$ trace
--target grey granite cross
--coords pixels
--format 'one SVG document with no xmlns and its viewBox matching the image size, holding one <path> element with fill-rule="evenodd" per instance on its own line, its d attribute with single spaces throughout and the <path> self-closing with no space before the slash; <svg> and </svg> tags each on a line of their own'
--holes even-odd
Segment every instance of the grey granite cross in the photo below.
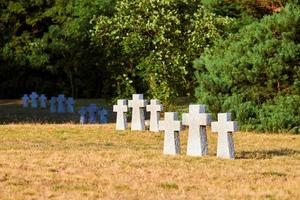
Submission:
<svg viewBox="0 0 300 200">
<path fill-rule="evenodd" d="M 42 108 L 46 108 L 47 104 L 47 97 L 43 94 L 41 94 L 39 98 L 40 102 L 40 107 Z"/>
<path fill-rule="evenodd" d="M 143 94 L 133 94 L 132 100 L 129 100 L 128 105 L 128 107 L 132 108 L 132 117 L 131 126 L 131 130 L 137 130 L 141 131 L 145 130 L 145 119 L 144 108 L 146 107 L 147 103 L 147 101 L 143 99 Z"/>
<path fill-rule="evenodd" d="M 58 107 L 57 112 L 60 113 L 64 113 L 65 111 L 65 103 L 66 99 L 64 95 L 62 94 L 61 94 L 57 97 Z"/>
<path fill-rule="evenodd" d="M 74 113 L 74 106 L 75 102 L 73 98 L 74 97 L 68 97 L 66 102 L 67 106 L 67 112 L 72 113 Z"/>
<path fill-rule="evenodd" d="M 218 134 L 217 153 L 217 157 L 230 159 L 234 159 L 234 145 L 232 135 L 232 133 L 238 130 L 237 122 L 235 121 L 230 121 L 231 119 L 231 113 L 219 113 L 218 116 L 218 122 L 213 122 L 211 123 L 212 127 L 212 132 L 217 132 Z"/>
<path fill-rule="evenodd" d="M 24 94 L 23 98 L 22 96 L 22 102 L 23 108 L 28 108 L 29 101 L 30 99 L 27 94 Z"/>
<path fill-rule="evenodd" d="M 165 132 L 164 137 L 164 142 L 163 153 L 167 155 L 173 155 L 180 154 L 180 141 L 179 132 L 181 129 L 181 123 L 178 119 L 178 113 L 174 112 L 166 112 L 164 121 L 159 121 L 159 129 L 164 131 Z"/>
<path fill-rule="evenodd" d="M 128 109 L 127 100 L 121 99 L 117 101 L 117 105 L 114 105 L 113 108 L 113 112 L 115 112 L 117 113 L 116 120 L 116 130 L 123 130 L 127 129 L 127 115 Z"/>
<path fill-rule="evenodd" d="M 96 122 L 97 106 L 98 105 L 91 103 L 93 104 L 91 104 L 87 107 L 88 117 L 88 122 L 91 124 L 95 124 Z"/>
<path fill-rule="evenodd" d="M 108 110 L 103 107 L 102 107 L 98 110 L 99 122 L 100 124 L 104 124 L 108 123 Z"/>
<path fill-rule="evenodd" d="M 81 107 L 78 112 L 80 115 L 80 124 L 85 124 L 87 121 L 87 108 L 85 107 Z"/>
<path fill-rule="evenodd" d="M 36 92 L 32 92 L 31 96 L 30 94 L 31 102 L 31 108 L 37 108 L 38 106 L 37 102 L 37 98 L 39 97 L 37 93 Z"/>
<path fill-rule="evenodd" d="M 163 107 L 157 99 L 153 99 L 150 101 L 150 105 L 147 105 L 146 108 L 147 111 L 150 112 L 150 126 L 149 130 L 153 132 L 159 132 L 159 125 L 160 113 L 163 109 Z"/>
<path fill-rule="evenodd" d="M 51 97 L 50 102 L 50 113 L 55 113 L 56 111 L 56 104 L 57 102 L 56 97 Z"/>
<path fill-rule="evenodd" d="M 182 119 L 183 117 L 182 121 L 183 125 L 189 126 L 188 136 L 187 149 L 187 155 L 194 156 L 203 156 L 208 154 L 208 146 L 207 141 L 206 126 L 210 125 L 211 118 L 210 114 L 205 113 L 205 105 L 190 105 L 189 108 L 189 113 L 184 113 Z"/>
</svg>

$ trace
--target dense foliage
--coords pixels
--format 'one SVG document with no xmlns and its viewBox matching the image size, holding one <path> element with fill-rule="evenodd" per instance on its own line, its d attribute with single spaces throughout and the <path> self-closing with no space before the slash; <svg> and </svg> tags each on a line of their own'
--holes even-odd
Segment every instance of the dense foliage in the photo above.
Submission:
<svg viewBox="0 0 300 200">
<path fill-rule="evenodd" d="M 288 1 L 286 0 L 202 0 L 203 4 L 209 9 L 214 11 L 216 13 L 221 15 L 238 17 L 239 16 L 247 14 L 256 18 L 260 18 L 264 16 L 265 15 L 269 15 L 275 13 L 280 12 L 283 7 Z"/>
<path fill-rule="evenodd" d="M 278 131 L 282 130 L 295 132 L 299 131 L 300 100 L 300 6 L 289 5 L 278 14 L 267 16 L 240 29 L 238 33 L 232 35 L 228 38 L 217 41 L 213 48 L 206 49 L 205 53 L 199 59 L 195 61 L 195 65 L 198 71 L 197 78 L 199 85 L 196 91 L 196 95 L 200 102 L 208 104 L 212 112 L 216 113 L 220 111 L 232 111 L 241 124 L 246 128 L 268 131 Z"/>
<path fill-rule="evenodd" d="M 149 96 L 161 99 L 165 104 L 179 95 L 187 95 L 193 91 L 194 87 L 194 80 L 192 63 L 191 61 L 201 55 L 204 48 L 210 46 L 214 40 L 223 35 L 230 21 L 228 18 L 218 16 L 205 9 L 199 1 L 195 0 L 170 0 L 166 1 L 156 0 L 124 0 L 117 3 L 115 15 L 111 17 L 102 16 L 96 19 L 97 22 L 94 28 L 93 35 L 94 42 L 100 46 L 106 48 L 108 63 L 116 72 L 115 76 L 119 79 L 117 91 L 119 95 L 130 96 L 133 91 L 146 92 Z M 110 51 L 115 48 L 118 51 Z"/>
<path fill-rule="evenodd" d="M 0 50 L 1 69 L 0 97 L 19 97 L 24 92 L 28 92 L 35 90 L 49 94 L 55 94 L 62 92 L 70 95 L 87 97 L 92 96 L 98 96 L 103 90 L 104 85 L 102 80 L 105 75 L 105 67 L 104 62 L 101 58 L 102 51 L 93 47 L 90 43 L 90 37 L 89 30 L 93 25 L 89 23 L 94 15 L 108 15 L 112 13 L 114 5 L 114 0 L 98 0 L 94 1 L 84 0 L 75 0 L 71 1 L 59 0 L 50 0 L 46 1 L 34 0 L 26 1 L 20 0 L 12 1 L 6 0 L 0 2 L 1 52 Z"/>
<path fill-rule="evenodd" d="M 210 111 L 215 114 L 220 111 L 231 111 L 245 129 L 253 129 L 265 131 L 284 131 L 299 132 L 300 119 L 299 102 L 300 89 L 299 4 L 299 0 L 124 0 L 120 1 L 116 0 L 1 0 L 0 5 L 0 98 L 18 98 L 25 93 L 36 91 L 50 96 L 63 92 L 67 95 L 86 98 L 105 97 L 111 98 L 128 97 L 134 92 L 145 93 L 149 98 L 155 97 L 163 101 L 165 105 L 169 104 L 178 96 L 189 96 L 209 106 Z"/>
</svg>

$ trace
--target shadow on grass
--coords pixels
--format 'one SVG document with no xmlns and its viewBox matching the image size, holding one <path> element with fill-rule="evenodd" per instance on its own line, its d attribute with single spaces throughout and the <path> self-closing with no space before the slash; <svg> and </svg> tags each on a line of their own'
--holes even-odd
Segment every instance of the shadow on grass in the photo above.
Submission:
<svg viewBox="0 0 300 200">
<path fill-rule="evenodd" d="M 79 115 L 77 111 L 79 107 L 88 105 L 89 103 L 98 102 L 97 105 L 104 105 L 108 109 L 109 113 L 109 122 L 114 121 L 115 116 L 110 107 L 102 101 L 96 99 L 94 100 L 80 100 L 76 102 L 75 113 L 50 113 L 49 108 L 45 109 L 41 109 L 23 108 L 21 105 L 21 101 L 15 100 L 0 100 L 0 124 L 9 124 L 14 123 L 18 124 L 31 123 L 52 124 L 56 124 L 71 123 L 75 124 L 79 123 Z"/>
<path fill-rule="evenodd" d="M 282 149 L 265 150 L 249 151 L 245 151 L 239 152 L 236 156 L 237 159 L 270 159 L 274 157 L 281 156 L 291 156 L 300 154 L 300 151 L 295 150 L 291 149 L 287 149 L 286 148 Z"/>
</svg>

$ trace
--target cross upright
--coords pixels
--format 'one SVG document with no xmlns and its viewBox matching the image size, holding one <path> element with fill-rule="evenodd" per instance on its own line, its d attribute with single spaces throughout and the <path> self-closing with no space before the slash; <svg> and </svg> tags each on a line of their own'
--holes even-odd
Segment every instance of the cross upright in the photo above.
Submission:
<svg viewBox="0 0 300 200">
<path fill-rule="evenodd" d="M 30 94 L 31 102 L 31 108 L 37 108 L 38 107 L 37 100 L 38 96 L 36 92 L 32 92 L 31 96 Z"/>
<path fill-rule="evenodd" d="M 189 108 L 189 113 L 184 113 L 182 117 L 182 121 L 183 125 L 189 126 L 188 136 L 187 149 L 187 155 L 194 156 L 203 156 L 208 154 L 208 146 L 207 141 L 206 126 L 210 125 L 211 118 L 210 114 L 206 113 L 205 112 L 205 105 L 190 105 Z"/>
<path fill-rule="evenodd" d="M 238 130 L 237 122 L 235 121 L 230 121 L 231 119 L 231 113 L 219 113 L 218 116 L 218 122 L 213 122 L 211 123 L 212 127 L 212 132 L 217 132 L 218 134 L 217 153 L 217 157 L 230 159 L 234 159 L 234 145 L 232 135 L 232 133 Z"/>
<path fill-rule="evenodd" d="M 117 101 L 117 105 L 114 105 L 113 108 L 113 112 L 115 112 L 117 113 L 116 126 L 116 130 L 125 130 L 127 127 L 127 115 L 128 109 L 127 100 L 121 99 Z"/>
<path fill-rule="evenodd" d="M 131 130 L 138 130 L 140 131 L 145 130 L 145 119 L 144 108 L 146 107 L 147 103 L 147 101 L 143 99 L 143 94 L 133 94 L 132 100 L 129 100 L 128 105 L 128 107 L 132 108 L 132 117 L 131 126 Z"/>
<path fill-rule="evenodd" d="M 80 115 L 80 124 L 85 124 L 87 121 L 86 116 L 87 118 L 87 108 L 85 107 L 81 107 L 78 112 Z"/>
<path fill-rule="evenodd" d="M 50 113 L 55 113 L 56 111 L 56 104 L 57 102 L 56 97 L 51 97 L 50 102 Z"/>
<path fill-rule="evenodd" d="M 28 108 L 28 104 L 30 99 L 29 98 L 27 94 L 23 94 L 25 95 L 22 97 L 22 102 L 23 108 Z"/>
<path fill-rule="evenodd" d="M 150 126 L 149 130 L 153 132 L 159 132 L 159 126 L 160 113 L 163 109 L 163 107 L 157 99 L 153 99 L 150 101 L 150 105 L 147 105 L 146 108 L 147 112 L 150 112 Z"/>
<path fill-rule="evenodd" d="M 91 124 L 95 124 L 96 122 L 96 121 L 97 105 L 95 104 L 91 104 L 87 107 L 88 117 L 89 115 L 88 120 L 88 122 Z"/>
<path fill-rule="evenodd" d="M 42 108 L 46 108 L 47 104 L 47 97 L 43 94 L 39 97 L 40 103 L 40 107 Z"/>
<path fill-rule="evenodd" d="M 66 99 L 64 95 L 62 94 L 60 94 L 57 98 L 58 106 L 58 110 L 57 108 L 58 113 L 64 113 L 65 111 L 65 103 Z"/>
<path fill-rule="evenodd" d="M 108 111 L 104 108 L 103 107 L 98 110 L 99 120 L 100 124 L 103 124 L 108 123 Z"/>
<path fill-rule="evenodd" d="M 167 155 L 173 155 L 180 154 L 180 141 L 179 132 L 181 129 L 181 123 L 178 119 L 178 113 L 176 112 L 166 112 L 164 121 L 159 121 L 159 129 L 164 131 L 165 133 L 164 138 L 164 142 L 163 153 Z"/>
<path fill-rule="evenodd" d="M 68 97 L 66 102 L 67 106 L 67 111 L 70 113 L 74 113 L 74 102 L 75 104 L 73 97 Z"/>
</svg>

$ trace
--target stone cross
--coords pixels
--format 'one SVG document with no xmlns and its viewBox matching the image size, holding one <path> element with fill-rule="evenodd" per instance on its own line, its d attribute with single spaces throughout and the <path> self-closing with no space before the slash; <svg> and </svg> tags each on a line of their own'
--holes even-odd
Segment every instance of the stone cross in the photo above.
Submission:
<svg viewBox="0 0 300 200">
<path fill-rule="evenodd" d="M 179 132 L 181 129 L 181 123 L 178 119 L 178 113 L 174 112 L 166 112 L 164 121 L 159 121 L 159 129 L 165 131 L 163 153 L 167 155 L 173 155 L 180 154 L 180 141 Z"/>
<path fill-rule="evenodd" d="M 129 100 L 128 105 L 128 107 L 132 108 L 132 115 L 131 126 L 131 130 L 138 130 L 140 131 L 145 130 L 145 119 L 144 108 L 146 107 L 147 103 L 147 101 L 143 99 L 143 94 L 133 94 L 132 100 Z"/>
<path fill-rule="evenodd" d="M 100 124 L 103 124 L 108 123 L 108 111 L 104 108 L 103 107 L 99 109 L 98 112 L 99 120 Z"/>
<path fill-rule="evenodd" d="M 30 94 L 31 102 L 31 108 L 37 108 L 38 107 L 37 100 L 38 96 L 36 92 L 32 92 L 31 96 Z"/>
<path fill-rule="evenodd" d="M 57 98 L 58 106 L 58 110 L 57 108 L 58 113 L 64 113 L 65 111 L 65 103 L 66 99 L 64 95 L 62 94 L 60 94 Z"/>
<path fill-rule="evenodd" d="M 74 113 L 74 103 L 75 103 L 73 98 L 72 97 L 68 97 L 66 102 L 67 106 L 67 112 L 72 113 Z"/>
<path fill-rule="evenodd" d="M 29 98 L 27 94 L 24 94 L 23 98 L 22 96 L 22 102 L 23 108 L 28 108 L 30 98 Z"/>
<path fill-rule="evenodd" d="M 153 99 L 150 101 L 150 105 L 147 105 L 146 108 L 147 111 L 150 112 L 150 126 L 149 130 L 153 132 L 159 132 L 159 126 L 160 113 L 163 109 L 163 107 L 157 99 Z"/>
<path fill-rule="evenodd" d="M 87 109 L 85 107 L 81 107 L 78 112 L 80 115 L 80 124 L 84 124 L 87 123 Z"/>
<path fill-rule="evenodd" d="M 237 123 L 236 121 L 230 121 L 231 119 L 231 113 L 219 113 L 218 116 L 218 122 L 212 122 L 211 124 L 212 128 L 212 132 L 217 132 L 218 134 L 217 153 L 217 157 L 230 159 L 234 159 L 234 145 L 232 135 L 232 133 L 238 130 Z"/>
<path fill-rule="evenodd" d="M 47 104 L 47 97 L 43 94 L 39 97 L 40 103 L 40 107 L 42 108 L 46 108 Z"/>
<path fill-rule="evenodd" d="M 127 115 L 128 109 L 127 100 L 121 99 L 117 101 L 117 105 L 113 105 L 113 112 L 115 112 L 117 113 L 116 120 L 116 130 L 123 130 L 127 129 Z"/>
<path fill-rule="evenodd" d="M 88 117 L 89 115 L 88 122 L 91 124 L 95 124 L 96 122 L 97 104 L 96 106 L 96 104 L 90 104 L 87 109 L 88 115 L 89 113 Z"/>
<path fill-rule="evenodd" d="M 50 102 L 50 113 L 55 113 L 56 111 L 56 101 L 57 103 L 56 97 L 51 97 Z"/>
<path fill-rule="evenodd" d="M 207 141 L 206 126 L 210 125 L 211 118 L 210 114 L 205 113 L 205 105 L 190 105 L 189 108 L 189 113 L 184 113 L 182 117 L 182 124 L 188 126 L 189 126 L 188 136 L 187 149 L 187 155 L 194 156 L 203 156 L 208 154 L 208 146 Z"/>
</svg>

